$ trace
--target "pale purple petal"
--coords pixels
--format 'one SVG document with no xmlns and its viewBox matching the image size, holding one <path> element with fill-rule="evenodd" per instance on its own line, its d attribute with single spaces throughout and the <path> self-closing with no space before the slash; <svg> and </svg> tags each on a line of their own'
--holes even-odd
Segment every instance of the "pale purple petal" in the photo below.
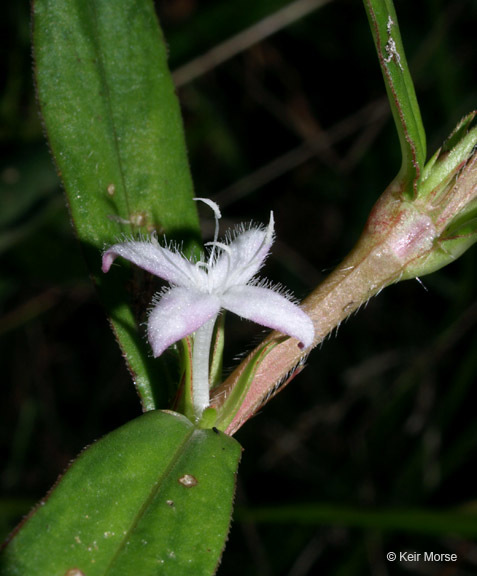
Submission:
<svg viewBox="0 0 477 576">
<path fill-rule="evenodd" d="M 220 308 L 220 301 L 217 296 L 179 287 L 171 289 L 162 296 L 150 313 L 148 321 L 148 336 L 155 357 L 159 356 L 172 344 L 194 332 L 209 320 L 218 315 Z"/>
<path fill-rule="evenodd" d="M 246 284 L 256 275 L 262 266 L 271 248 L 274 238 L 274 224 L 273 213 L 271 213 L 269 225 L 266 229 L 262 228 L 252 228 L 243 232 L 238 234 L 222 253 L 216 262 L 210 273 L 214 287 L 225 289 L 233 285 Z"/>
<path fill-rule="evenodd" d="M 131 241 L 113 245 L 103 254 L 102 267 L 103 272 L 108 272 L 113 262 L 118 256 L 122 257 L 143 269 L 175 285 L 190 285 L 192 281 L 191 278 L 197 271 L 195 265 L 188 261 L 178 253 L 162 247 L 159 244 L 152 241 Z"/>
<path fill-rule="evenodd" d="M 313 343 L 314 335 L 314 326 L 308 315 L 297 305 L 293 303 L 284 296 L 268 288 L 256 286 L 237 286 L 229 289 L 221 298 L 222 307 L 242 317 L 264 326 L 271 328 L 297 339 L 307 348 Z"/>
</svg>

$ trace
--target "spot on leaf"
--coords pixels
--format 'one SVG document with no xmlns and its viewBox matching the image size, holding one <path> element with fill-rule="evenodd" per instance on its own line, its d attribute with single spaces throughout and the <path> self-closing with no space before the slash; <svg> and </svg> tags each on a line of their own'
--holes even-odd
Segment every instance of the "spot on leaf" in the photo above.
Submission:
<svg viewBox="0 0 477 576">
<path fill-rule="evenodd" d="M 178 480 L 180 484 L 181 484 L 186 487 L 192 487 L 197 485 L 198 484 L 198 480 L 193 476 L 189 474 L 185 474 Z"/>
</svg>

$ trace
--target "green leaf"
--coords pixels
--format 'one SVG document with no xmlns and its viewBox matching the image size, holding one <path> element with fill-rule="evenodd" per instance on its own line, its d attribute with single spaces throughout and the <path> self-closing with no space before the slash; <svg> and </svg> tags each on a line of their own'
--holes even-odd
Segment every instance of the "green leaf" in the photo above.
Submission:
<svg viewBox="0 0 477 576">
<path fill-rule="evenodd" d="M 235 488 L 235 476 L 242 449 L 234 439 L 222 433 L 195 428 L 183 415 L 158 411 L 147 413 L 106 436 L 83 452 L 71 466 L 48 497 L 42 501 L 20 530 L 13 537 L 0 556 L 0 573 L 4 576 L 24 575 L 37 576 L 62 576 L 75 569 L 88 576 L 150 576 L 154 574 L 178 575 L 193 574 L 198 576 L 213 574 L 219 562 L 229 527 Z"/>
<path fill-rule="evenodd" d="M 100 271 L 101 251 L 125 235 L 155 232 L 184 240 L 184 250 L 190 251 L 199 240 L 199 228 L 184 140 L 181 116 L 166 59 L 166 50 L 152 2 L 148 0 L 35 0 L 33 5 L 35 70 L 38 98 L 49 141 L 68 199 L 71 215 L 90 270 L 96 282 L 145 409 L 168 405 L 166 390 L 155 387 L 163 368 L 158 361 L 151 361 L 149 348 L 139 327 L 154 289 L 150 284 L 150 277 L 135 270 L 131 272 L 123 263 L 105 277 Z"/>
<path fill-rule="evenodd" d="M 400 140 L 402 156 L 402 165 L 396 180 L 406 198 L 411 199 L 416 196 L 417 185 L 426 157 L 426 137 L 412 79 L 409 70 L 401 38 L 397 19 L 392 0 L 364 0 L 364 4 L 368 17 L 386 87 L 388 97 Z"/>
</svg>

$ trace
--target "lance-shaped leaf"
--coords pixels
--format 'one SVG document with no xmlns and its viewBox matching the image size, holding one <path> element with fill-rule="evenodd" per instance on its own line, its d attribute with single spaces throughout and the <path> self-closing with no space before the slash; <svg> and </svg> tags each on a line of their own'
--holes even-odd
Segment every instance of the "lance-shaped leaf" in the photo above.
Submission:
<svg viewBox="0 0 477 576">
<path fill-rule="evenodd" d="M 152 291 L 144 285 L 144 275 L 119 269 L 106 278 L 100 273 L 101 251 L 124 235 L 156 231 L 185 239 L 184 249 L 188 250 L 199 236 L 198 219 L 192 197 L 192 186 L 187 160 L 180 112 L 166 60 L 166 50 L 152 2 L 148 0 L 35 0 L 33 6 L 35 71 L 38 98 L 48 138 L 66 193 L 74 226 L 84 249 L 88 266 L 98 285 L 116 334 L 146 410 L 166 403 L 165 394 L 152 386 L 161 368 L 159 361 L 152 364 L 147 344 L 138 327 Z"/>
<path fill-rule="evenodd" d="M 390 104 L 400 140 L 402 156 L 402 165 L 399 173 L 395 181 L 405 198 L 409 200 L 415 197 L 418 179 L 420 178 L 426 157 L 426 137 L 412 79 L 409 70 L 400 35 L 398 23 L 392 0 L 364 0 L 364 4 L 368 17 L 387 91 Z"/>
<path fill-rule="evenodd" d="M 171 412 L 151 411 L 108 435 L 84 451 L 72 465 L 49 495 L 41 502 L 20 530 L 14 534 L 0 556 L 0 573 L 4 576 L 24 575 L 113 576 L 149 576 L 154 574 L 206 576 L 215 573 L 229 528 L 235 488 L 235 476 L 242 449 L 234 439 L 218 431 L 198 429 L 185 417 Z"/>
</svg>

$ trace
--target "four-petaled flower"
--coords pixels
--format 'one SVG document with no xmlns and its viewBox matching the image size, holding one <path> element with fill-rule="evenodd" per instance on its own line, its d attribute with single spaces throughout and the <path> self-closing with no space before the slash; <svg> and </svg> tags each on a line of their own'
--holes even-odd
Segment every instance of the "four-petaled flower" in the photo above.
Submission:
<svg viewBox="0 0 477 576">
<path fill-rule="evenodd" d="M 148 320 L 148 337 L 155 356 L 161 355 L 170 345 L 194 333 L 193 362 L 193 389 L 194 407 L 199 414 L 209 403 L 209 357 L 213 327 L 222 308 L 266 327 L 274 329 L 298 340 L 303 348 L 307 348 L 313 343 L 314 329 L 312 321 L 304 311 L 287 297 L 255 278 L 270 250 L 274 237 L 274 221 L 272 212 L 268 227 L 241 227 L 228 236 L 225 242 L 218 242 L 218 221 L 221 216 L 218 206 L 209 199 L 200 199 L 214 210 L 216 222 L 214 241 L 206 244 L 211 247 L 208 258 L 195 261 L 184 257 L 178 250 L 162 247 L 154 236 L 151 240 L 129 241 L 113 245 L 103 253 L 102 270 L 108 272 L 113 261 L 120 256 L 149 272 L 169 282 L 170 288 L 156 295 Z"/>
</svg>

